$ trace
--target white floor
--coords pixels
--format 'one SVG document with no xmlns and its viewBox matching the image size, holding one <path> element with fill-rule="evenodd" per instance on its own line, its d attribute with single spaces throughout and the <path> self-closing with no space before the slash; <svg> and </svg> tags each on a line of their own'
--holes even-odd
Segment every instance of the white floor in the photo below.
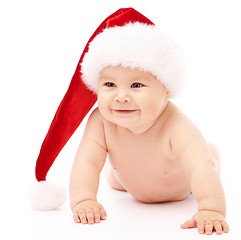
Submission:
<svg viewBox="0 0 241 240">
<path fill-rule="evenodd" d="M 8 199 L 1 206 L 1 218 L 3 223 L 0 234 L 5 237 L 0 239 L 14 239 L 18 238 L 42 240 L 63 239 L 101 239 L 105 240 L 112 239 L 136 239 L 140 240 L 149 239 L 208 239 L 212 238 L 198 234 L 196 229 L 184 230 L 180 229 L 180 225 L 190 218 L 196 209 L 197 205 L 192 196 L 185 200 L 178 202 L 154 204 L 147 204 L 141 203 L 135 200 L 127 193 L 114 190 L 109 187 L 105 179 L 101 178 L 101 182 L 98 197 L 99 202 L 104 206 L 108 214 L 107 219 L 99 224 L 91 225 L 83 225 L 74 223 L 70 209 L 67 203 L 58 210 L 54 211 L 44 212 L 35 211 L 31 209 L 26 200 L 26 194 L 19 195 L 19 189 L 9 191 Z M 240 192 L 236 194 L 233 188 L 229 188 L 230 182 L 226 181 L 224 185 L 226 191 L 228 210 L 227 220 L 230 225 L 230 233 L 219 236 L 213 234 L 212 239 L 235 239 L 239 236 L 241 207 L 240 206 L 241 199 Z"/>
</svg>

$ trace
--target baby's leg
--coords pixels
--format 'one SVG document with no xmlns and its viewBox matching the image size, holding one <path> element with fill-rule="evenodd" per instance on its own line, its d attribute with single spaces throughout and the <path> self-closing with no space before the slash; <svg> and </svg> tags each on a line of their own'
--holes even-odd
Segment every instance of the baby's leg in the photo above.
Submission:
<svg viewBox="0 0 241 240">
<path fill-rule="evenodd" d="M 220 169 L 221 171 L 220 164 L 220 153 L 218 149 L 214 144 L 210 143 L 208 143 L 208 145 L 214 160 L 216 168 L 219 174 L 220 174 Z"/>
<path fill-rule="evenodd" d="M 124 187 L 120 184 L 116 177 L 112 168 L 112 167 L 108 161 L 107 159 L 104 169 L 104 174 L 107 181 L 112 188 L 116 190 L 122 191 L 126 191 Z"/>
</svg>

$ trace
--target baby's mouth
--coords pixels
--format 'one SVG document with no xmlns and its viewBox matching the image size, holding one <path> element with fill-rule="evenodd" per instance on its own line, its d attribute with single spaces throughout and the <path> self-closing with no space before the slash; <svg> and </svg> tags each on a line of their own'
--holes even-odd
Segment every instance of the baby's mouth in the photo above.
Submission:
<svg viewBox="0 0 241 240">
<path fill-rule="evenodd" d="M 139 110 L 136 109 L 130 110 L 123 110 L 113 109 L 114 112 L 121 114 L 128 114 L 133 113 Z"/>
</svg>

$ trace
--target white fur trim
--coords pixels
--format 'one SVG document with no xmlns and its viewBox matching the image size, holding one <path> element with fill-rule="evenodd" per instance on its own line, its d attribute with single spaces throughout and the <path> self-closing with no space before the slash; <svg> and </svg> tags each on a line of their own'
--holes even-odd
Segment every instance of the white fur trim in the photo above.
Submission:
<svg viewBox="0 0 241 240">
<path fill-rule="evenodd" d="M 29 194 L 29 200 L 31 205 L 33 209 L 45 211 L 57 209 L 58 208 L 65 202 L 67 197 L 66 190 L 63 186 L 54 183 L 50 183 L 45 181 L 41 181 L 39 182 L 35 182 L 37 183 L 31 187 Z"/>
<path fill-rule="evenodd" d="M 145 24 L 137 22 L 135 23 L 130 23 L 122 27 L 115 27 L 106 29 L 94 38 L 94 40 L 90 43 L 88 52 L 86 53 L 82 63 L 81 64 L 81 69 L 83 80 L 89 89 L 97 93 L 98 91 L 98 82 L 99 74 L 104 67 L 109 66 L 116 66 L 121 65 L 124 67 L 139 68 L 144 71 L 149 71 L 158 78 L 166 87 L 171 94 L 172 98 L 178 96 L 183 86 L 184 79 L 183 76 L 183 60 L 181 48 L 172 38 L 164 34 L 155 26 Z"/>
</svg>

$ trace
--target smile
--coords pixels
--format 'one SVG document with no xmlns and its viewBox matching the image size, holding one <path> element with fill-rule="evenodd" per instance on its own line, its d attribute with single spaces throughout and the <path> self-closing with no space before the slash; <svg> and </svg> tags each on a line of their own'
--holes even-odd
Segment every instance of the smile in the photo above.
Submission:
<svg viewBox="0 0 241 240">
<path fill-rule="evenodd" d="M 134 109 L 136 110 L 114 110 L 113 108 L 113 112 L 123 115 L 128 115 L 136 112 L 139 110 Z"/>
</svg>

